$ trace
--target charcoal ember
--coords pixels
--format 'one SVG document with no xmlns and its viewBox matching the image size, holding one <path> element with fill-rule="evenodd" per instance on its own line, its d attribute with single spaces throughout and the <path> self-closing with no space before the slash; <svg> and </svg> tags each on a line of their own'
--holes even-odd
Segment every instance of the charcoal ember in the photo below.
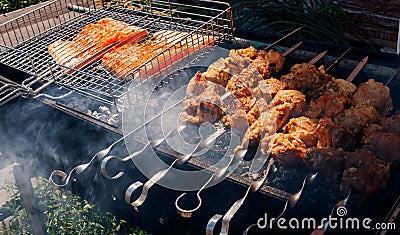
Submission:
<svg viewBox="0 0 400 235">
<path fill-rule="evenodd" d="M 105 106 L 100 106 L 99 109 L 100 112 L 104 114 L 109 115 L 111 114 L 111 112 L 109 108 Z"/>
</svg>

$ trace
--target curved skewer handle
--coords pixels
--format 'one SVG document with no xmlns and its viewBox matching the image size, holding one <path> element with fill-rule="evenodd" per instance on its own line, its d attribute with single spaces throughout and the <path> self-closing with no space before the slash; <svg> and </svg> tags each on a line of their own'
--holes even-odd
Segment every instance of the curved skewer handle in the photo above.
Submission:
<svg viewBox="0 0 400 235">
<path fill-rule="evenodd" d="M 267 167 L 264 172 L 264 176 L 259 180 L 252 183 L 248 188 L 244 196 L 240 199 L 234 202 L 230 208 L 225 214 L 224 216 L 217 214 L 212 217 L 209 221 L 207 225 L 206 232 L 207 235 L 211 235 L 214 234 L 213 230 L 218 221 L 222 218 L 222 225 L 220 235 L 227 235 L 229 231 L 229 225 L 230 221 L 243 204 L 250 193 L 255 193 L 253 192 L 259 191 L 258 190 L 266 180 L 270 169 L 274 161 L 272 157 L 269 162 Z"/>
<path fill-rule="evenodd" d="M 182 193 L 175 201 L 175 206 L 179 215 L 185 218 L 190 218 L 192 217 L 194 212 L 195 212 L 200 208 L 202 204 L 202 200 L 200 195 L 203 190 L 214 180 L 220 179 L 221 177 L 225 175 L 227 171 L 233 162 L 239 159 L 241 160 L 245 155 L 247 152 L 247 150 L 241 150 L 237 152 L 236 152 L 227 165 L 223 167 L 216 170 L 206 182 L 198 191 L 196 194 L 197 204 L 193 209 L 184 209 L 179 206 L 181 201 L 185 195 L 188 195 L 186 193 Z"/>
<path fill-rule="evenodd" d="M 309 173 L 305 178 L 299 191 L 294 194 L 292 194 L 286 202 L 284 207 L 282 211 L 278 216 L 276 219 L 276 221 L 284 215 L 287 210 L 292 208 L 296 205 L 302 194 L 305 188 L 309 185 L 314 181 L 318 174 L 318 172 L 314 172 L 316 173 Z"/>
<path fill-rule="evenodd" d="M 124 175 L 124 171 L 121 171 L 112 176 L 108 173 L 107 169 L 107 165 L 110 160 L 115 159 L 120 162 L 125 162 L 130 160 L 140 155 L 150 146 L 153 148 L 157 147 L 165 141 L 168 137 L 173 136 L 178 133 L 186 127 L 185 125 L 175 128 L 171 129 L 165 136 L 159 139 L 148 141 L 144 147 L 137 151 L 124 158 L 123 158 L 116 156 L 109 156 L 103 159 L 101 163 L 101 172 L 104 177 L 108 179 L 113 179 L 111 180 L 117 179 L 123 176 Z"/>
<path fill-rule="evenodd" d="M 162 179 L 173 167 L 176 163 L 183 163 L 187 161 L 195 152 L 201 151 L 201 149 L 205 148 L 217 138 L 221 135 L 226 132 L 225 128 L 215 132 L 215 133 L 200 141 L 196 148 L 194 148 L 191 152 L 187 154 L 183 154 L 177 157 L 173 162 L 167 169 L 163 170 L 162 170 L 157 173 L 146 182 L 143 187 L 142 192 L 138 199 L 131 203 L 129 202 L 132 206 L 136 208 L 142 205 L 146 199 L 148 195 L 148 193 L 151 187 Z M 134 190 L 128 195 L 130 199 L 130 197 L 133 193 L 135 190 Z M 139 181 L 138 181 L 133 184 L 139 184 Z M 128 189 L 127 192 L 125 193 L 128 193 Z M 138 188 L 135 189 L 137 190 Z"/>
<path fill-rule="evenodd" d="M 113 143 L 106 148 L 96 153 L 88 163 L 82 164 L 75 167 L 67 174 L 64 172 L 60 170 L 56 170 L 52 172 L 49 178 L 49 181 L 51 185 L 58 187 L 62 187 L 66 186 L 69 182 L 72 175 L 72 173 L 79 174 L 86 170 L 94 161 L 98 159 L 99 160 L 103 159 L 112 149 L 116 144 L 135 133 L 148 124 L 155 120 L 159 117 L 172 109 L 184 101 L 184 99 L 178 101 L 170 107 L 159 113 L 154 116 L 141 125 Z M 55 176 L 61 177 L 62 183 L 57 183 L 54 179 Z"/>
<path fill-rule="evenodd" d="M 286 212 L 289 208 L 290 209 L 296 205 L 301 196 L 304 189 L 314 181 L 317 176 L 318 172 L 314 172 L 316 173 L 309 173 L 305 178 L 299 191 L 294 194 L 292 194 L 286 202 L 284 207 L 282 211 L 276 218 L 274 221 L 278 221 Z M 256 224 L 251 224 L 251 225 L 247 227 L 247 228 L 243 233 L 243 235 L 247 235 L 251 228 L 259 226 Z"/>
</svg>

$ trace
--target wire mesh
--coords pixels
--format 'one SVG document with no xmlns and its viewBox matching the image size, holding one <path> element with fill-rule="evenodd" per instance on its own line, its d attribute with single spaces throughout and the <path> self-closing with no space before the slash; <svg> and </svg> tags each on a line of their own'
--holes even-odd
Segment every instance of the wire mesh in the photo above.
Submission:
<svg viewBox="0 0 400 235">
<path fill-rule="evenodd" d="M 39 8 L 22 16 L 0 25 L 0 63 L 13 67 L 38 77 L 45 81 L 52 81 L 59 85 L 64 86 L 105 101 L 116 103 L 116 100 L 124 96 L 129 86 L 142 92 L 151 89 L 152 85 L 157 84 L 160 77 L 170 72 L 179 63 L 188 64 L 202 54 L 206 48 L 222 42 L 233 36 L 233 23 L 231 10 L 229 4 L 215 1 L 201 1 L 201 5 L 193 6 L 165 1 L 133 1 L 116 1 L 96 3 L 90 0 L 54 0 Z M 127 28 L 134 26 L 147 32 L 134 40 L 116 41 L 103 45 L 101 40 L 97 40 L 84 32 L 85 26 L 96 23 L 105 18 L 109 18 L 123 22 L 124 26 L 119 29 L 112 28 L 123 31 Z M 143 56 L 132 56 L 132 50 L 143 53 Z M 120 59 L 105 60 L 103 56 L 110 58 L 116 56 Z"/>
</svg>

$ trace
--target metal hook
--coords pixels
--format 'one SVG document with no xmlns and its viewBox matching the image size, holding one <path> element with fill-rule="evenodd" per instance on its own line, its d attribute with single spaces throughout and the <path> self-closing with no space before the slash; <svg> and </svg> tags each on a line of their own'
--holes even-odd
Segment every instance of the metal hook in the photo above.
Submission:
<svg viewBox="0 0 400 235">
<path fill-rule="evenodd" d="M 210 235 L 214 234 L 214 228 L 218 221 L 222 218 L 222 225 L 220 235 L 227 235 L 229 231 L 229 225 L 230 221 L 236 213 L 244 203 L 249 194 L 258 191 L 259 189 L 264 183 L 267 179 L 267 177 L 272 166 L 274 162 L 273 158 L 270 158 L 269 162 L 266 169 L 264 170 L 263 174 L 264 174 L 262 178 L 258 181 L 254 181 L 248 188 L 244 196 L 233 203 L 229 210 L 226 212 L 224 216 L 217 214 L 212 217 L 208 222 L 206 229 L 206 235 Z"/>
<path fill-rule="evenodd" d="M 276 221 L 282 217 L 286 212 L 289 209 L 294 207 L 297 203 L 300 198 L 305 187 L 306 187 L 312 183 L 315 179 L 317 176 L 318 172 L 314 172 L 316 173 L 311 173 L 307 175 L 303 181 L 302 186 L 299 191 L 294 194 L 292 194 L 286 202 L 284 207 L 282 211 L 278 216 L 275 221 Z M 246 229 L 243 233 L 243 235 L 247 235 L 250 229 L 257 226 L 257 224 L 251 224 L 251 225 L 246 228 Z"/>
<path fill-rule="evenodd" d="M 188 195 L 186 193 L 182 193 L 175 201 L 175 206 L 179 215 L 185 218 L 191 218 L 194 212 L 195 212 L 200 208 L 202 204 L 202 200 L 200 195 L 203 190 L 208 186 L 211 181 L 220 179 L 221 177 L 225 175 L 228 169 L 231 165 L 234 162 L 239 159 L 241 160 L 245 155 L 247 152 L 247 150 L 240 150 L 232 157 L 227 165 L 222 168 L 217 169 L 214 173 L 202 187 L 198 190 L 196 194 L 197 204 L 193 209 L 182 209 L 179 205 L 182 198 L 186 195 Z"/>
<path fill-rule="evenodd" d="M 148 195 L 148 193 L 151 187 L 158 182 L 178 163 L 182 164 L 188 160 L 189 160 L 191 156 L 195 153 L 200 151 L 205 148 L 221 135 L 226 132 L 225 127 L 215 132 L 211 135 L 199 142 L 197 146 L 190 153 L 186 154 L 179 155 L 172 163 L 167 169 L 162 170 L 158 172 L 146 182 L 143 186 L 141 194 L 138 199 L 131 203 L 130 198 L 134 191 L 136 191 L 139 187 L 133 189 L 129 187 L 126 192 L 126 197 L 129 197 L 129 204 L 136 208 L 142 205 L 145 201 Z M 143 184 L 139 180 L 132 185 Z"/>
<path fill-rule="evenodd" d="M 148 124 L 178 105 L 184 101 L 184 99 L 183 99 L 181 100 L 180 100 L 170 107 L 159 113 L 138 127 L 119 139 L 110 145 L 105 149 L 102 150 L 95 154 L 89 162 L 84 164 L 79 165 L 73 168 L 68 174 L 68 176 L 65 172 L 58 170 L 56 170 L 52 172 L 49 178 L 49 182 L 53 185 L 57 187 L 63 187 L 67 185 L 69 183 L 72 173 L 75 172 L 75 174 L 79 174 L 86 170 L 95 160 L 100 160 L 104 158 L 112 149 L 115 145 L 123 140 L 129 136 L 135 133 L 146 126 Z M 59 184 L 55 183 L 53 179 L 54 176 L 60 176 L 62 177 L 63 183 Z"/>
<path fill-rule="evenodd" d="M 344 207 L 347 203 L 350 197 L 352 191 L 351 188 L 350 189 L 346 197 L 343 199 L 337 202 L 332 208 L 331 212 L 331 216 L 333 216 L 337 209 L 341 207 Z M 327 222 L 323 224 L 325 225 L 319 227 L 314 230 L 311 234 L 321 234 L 325 233 L 328 228 L 329 224 L 329 222 Z"/>
<path fill-rule="evenodd" d="M 294 207 L 297 203 L 301 196 L 304 189 L 314 181 L 318 174 L 318 172 L 314 172 L 316 173 L 309 173 L 305 178 L 299 191 L 294 194 L 292 194 L 286 202 L 284 207 L 282 211 L 278 216 L 276 219 L 277 220 L 283 216 L 287 210 Z"/>
<path fill-rule="evenodd" d="M 125 173 L 121 171 L 112 176 L 107 172 L 107 165 L 110 160 L 115 159 L 120 162 L 126 162 L 140 155 L 150 146 L 153 148 L 155 148 L 162 144 L 168 137 L 173 136 L 177 134 L 187 126 L 183 125 L 176 128 L 171 129 L 164 137 L 157 139 L 149 141 L 148 142 L 144 147 L 137 151 L 124 158 L 118 157 L 120 156 L 109 156 L 103 159 L 101 163 L 101 172 L 104 177 L 108 179 L 117 179 L 121 177 Z"/>
</svg>

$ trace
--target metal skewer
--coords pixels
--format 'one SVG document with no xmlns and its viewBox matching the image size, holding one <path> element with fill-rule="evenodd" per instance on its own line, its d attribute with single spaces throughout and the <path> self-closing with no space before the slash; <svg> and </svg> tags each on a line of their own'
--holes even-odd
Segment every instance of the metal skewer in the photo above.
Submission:
<svg viewBox="0 0 400 235">
<path fill-rule="evenodd" d="M 254 181 L 248 188 L 244 196 L 240 199 L 233 203 L 229 210 L 226 212 L 224 216 L 223 216 L 219 214 L 215 214 L 208 222 L 206 229 L 206 233 L 207 235 L 211 235 L 215 232 L 213 232 L 215 226 L 218 221 L 222 218 L 222 225 L 220 235 L 227 235 L 229 231 L 229 225 L 230 221 L 236 213 L 244 203 L 249 194 L 254 193 L 259 190 L 259 189 L 264 183 L 267 179 L 269 171 L 270 171 L 271 167 L 274 162 L 273 158 L 270 158 L 269 162 L 266 169 L 265 169 L 263 173 L 263 177 L 259 180 L 258 181 Z"/>
<path fill-rule="evenodd" d="M 313 59 L 308 62 L 308 63 L 313 65 L 325 56 L 328 52 L 328 50 L 324 51 L 316 55 Z"/>
<path fill-rule="evenodd" d="M 201 192 L 209 185 L 212 180 L 216 180 L 223 176 L 229 167 L 232 162 L 233 159 L 242 159 L 246 153 L 248 151 L 246 150 L 239 150 L 241 151 L 237 152 L 228 165 L 215 171 L 214 173 L 209 179 L 200 189 L 196 194 L 197 200 L 197 205 L 192 209 L 183 209 L 179 206 L 179 202 L 186 194 L 187 193 L 183 193 L 176 199 L 175 204 L 175 206 L 178 212 L 181 216 L 186 218 L 190 218 L 193 214 L 196 211 L 201 207 L 202 201 L 200 195 Z M 291 53 L 299 47 L 303 42 L 304 41 L 301 41 L 293 46 L 281 55 L 286 56 Z M 302 28 L 305 26 L 301 27 Z"/>
<path fill-rule="evenodd" d="M 286 212 L 289 209 L 293 208 L 297 203 L 301 196 L 304 189 L 314 181 L 317 176 L 318 172 L 314 172 L 316 173 L 309 173 L 305 178 L 300 189 L 294 194 L 292 194 L 286 202 L 284 207 L 282 211 L 276 218 L 274 221 L 278 221 Z M 257 224 L 252 224 L 245 230 L 243 234 L 246 235 L 251 228 L 257 226 Z"/>
<path fill-rule="evenodd" d="M 276 219 L 277 220 L 283 216 L 286 212 L 289 209 L 293 208 L 297 203 L 301 196 L 304 189 L 314 181 L 318 174 L 318 172 L 314 172 L 316 173 L 309 173 L 304 180 L 302 185 L 298 192 L 297 191 L 294 195 L 293 193 L 286 202 L 284 207 L 282 211 L 278 216 Z"/>
<path fill-rule="evenodd" d="M 361 60 L 352 72 L 348 77 L 346 80 L 349 82 L 352 82 L 353 80 L 363 68 L 367 62 L 368 60 L 368 56 L 367 56 L 362 60 Z"/>
<path fill-rule="evenodd" d="M 95 154 L 89 162 L 84 164 L 79 165 L 73 168 L 68 174 L 68 175 L 64 172 L 60 170 L 56 170 L 52 172 L 49 178 L 49 182 L 53 185 L 57 187 L 63 187 L 67 185 L 69 183 L 72 173 L 75 172 L 75 174 L 79 174 L 83 172 L 96 160 L 100 160 L 104 158 L 113 148 L 116 144 L 120 142 L 126 138 L 137 132 L 156 119 L 165 113 L 169 111 L 184 101 L 183 99 L 175 103 L 175 104 L 156 115 L 135 129 L 119 139 L 110 145 L 105 149 L 102 150 Z M 53 178 L 55 176 L 59 176 L 63 182 L 63 183 L 59 184 L 55 182 Z"/>
<path fill-rule="evenodd" d="M 344 58 L 343 57 L 352 49 L 351 47 L 349 48 L 339 57 L 324 71 L 327 72 L 334 66 L 339 63 L 340 60 Z"/>
<path fill-rule="evenodd" d="M 299 200 L 303 190 L 306 185 L 311 184 L 317 175 L 317 173 L 316 173 L 312 175 L 308 175 L 306 179 L 304 180 L 303 185 L 299 191 L 295 194 L 292 195 L 286 203 L 283 210 L 280 215 L 275 219 L 277 220 L 283 216 L 287 209 L 289 209 L 295 206 L 298 200 Z M 361 61 L 359 63 L 352 72 L 346 80 L 350 82 L 355 78 L 362 69 L 364 67 L 368 60 L 368 56 Z M 252 224 L 244 231 L 243 235 L 247 235 L 249 230 L 252 228 L 257 226 L 257 224 Z M 323 52 L 318 55 L 313 59 L 312 60 L 314 63 L 318 61 L 315 58 L 320 58 L 324 57 L 320 55 L 324 55 L 327 53 Z M 253 166 L 254 162 L 254 160 L 250 168 L 249 172 L 254 172 L 254 169 L 256 169 L 256 166 Z M 338 58 L 335 62 L 350 50 L 349 48 L 342 56 Z M 337 205 L 344 200 L 341 200 Z M 350 192 L 348 196 L 347 198 L 350 196 Z M 345 202 L 347 202 L 347 199 L 346 200 Z"/>
<path fill-rule="evenodd" d="M 141 155 L 144 151 L 146 149 L 147 149 L 150 145 L 152 149 L 157 147 L 165 141 L 168 137 L 173 136 L 174 136 L 183 130 L 187 126 L 183 125 L 182 125 L 169 131 L 164 137 L 157 139 L 149 141 L 146 144 L 143 148 L 135 152 L 124 158 L 122 158 L 118 156 L 109 156 L 105 157 L 101 163 L 101 172 L 104 177 L 108 179 L 117 179 L 121 177 L 121 176 L 125 173 L 121 171 L 112 176 L 109 175 L 106 168 L 107 164 L 110 160 L 115 159 L 118 161 L 122 162 L 126 162 L 132 159 L 137 156 Z"/>
<path fill-rule="evenodd" d="M 351 188 L 347 196 L 343 199 L 336 203 L 333 207 L 331 212 L 331 216 L 332 216 L 336 213 L 339 208 L 344 207 L 347 203 L 350 197 L 351 193 Z M 319 227 L 312 232 L 311 235 L 321 235 L 325 233 L 328 228 L 329 224 L 329 222 L 327 222 L 321 227 Z"/>
<path fill-rule="evenodd" d="M 177 161 L 182 163 L 188 160 L 197 150 L 197 147 L 193 152 L 186 156 L 182 155 L 177 158 L 166 170 L 163 170 L 154 175 L 150 180 L 145 183 L 143 187 L 142 192 L 138 199 L 131 204 L 131 196 L 137 189 L 143 185 L 143 182 L 138 181 L 129 186 L 125 194 L 125 201 L 130 204 L 136 208 L 144 203 L 145 199 L 147 198 L 148 192 L 151 187 L 165 176 L 174 165 Z M 197 210 L 201 205 L 201 199 L 199 195 L 202 190 L 214 179 L 218 179 L 222 175 L 223 175 L 229 166 L 229 164 L 226 168 L 222 168 L 220 171 L 216 171 L 214 175 L 210 178 L 198 193 L 199 205 L 191 212 L 187 210 L 186 211 L 182 209 L 177 206 L 178 212 L 181 211 L 183 215 L 189 216 L 189 214 L 191 215 L 193 211 Z M 300 46 L 303 42 L 299 42 L 282 54 L 286 56 L 292 52 Z M 227 92 L 220 98 L 224 99 L 230 95 L 230 92 Z M 246 154 L 246 151 L 239 151 L 238 157 Z M 212 142 L 206 141 L 207 145 Z"/>
<path fill-rule="evenodd" d="M 385 86 L 388 86 L 391 82 L 393 79 L 398 78 L 398 76 L 400 73 L 400 66 L 391 77 L 385 84 Z"/>
<path fill-rule="evenodd" d="M 128 187 L 125 193 L 125 201 L 130 204 L 136 209 L 144 203 L 148 195 L 148 192 L 150 188 L 164 177 L 177 163 L 181 164 L 185 162 L 191 158 L 193 154 L 206 148 L 217 138 L 227 131 L 224 127 L 223 129 L 218 130 L 211 135 L 199 142 L 199 143 L 190 153 L 186 154 L 179 155 L 172 163 L 167 169 L 159 171 L 144 184 L 142 182 L 138 181 L 134 183 Z M 138 199 L 131 203 L 131 196 L 142 184 L 143 188 L 141 194 Z"/>
<path fill-rule="evenodd" d="M 276 41 L 265 48 L 262 50 L 268 50 L 283 40 L 297 32 L 307 26 L 308 25 L 302 25 L 302 26 L 292 31 L 286 35 L 282 37 Z"/>
<path fill-rule="evenodd" d="M 196 194 L 197 204 L 193 209 L 183 209 L 179 206 L 181 199 L 183 199 L 185 195 L 188 195 L 186 193 L 182 193 L 175 201 L 175 206 L 177 210 L 177 211 L 182 217 L 187 218 L 191 218 L 194 212 L 195 212 L 200 208 L 202 204 L 202 200 L 200 196 L 201 192 L 214 180 L 218 180 L 219 179 L 225 175 L 228 169 L 235 160 L 239 160 L 243 159 L 243 158 L 247 152 L 247 150 L 240 150 L 233 155 L 235 156 L 231 158 L 229 162 L 225 167 L 217 169 L 214 173 L 204 185 L 198 190 Z"/>
</svg>

